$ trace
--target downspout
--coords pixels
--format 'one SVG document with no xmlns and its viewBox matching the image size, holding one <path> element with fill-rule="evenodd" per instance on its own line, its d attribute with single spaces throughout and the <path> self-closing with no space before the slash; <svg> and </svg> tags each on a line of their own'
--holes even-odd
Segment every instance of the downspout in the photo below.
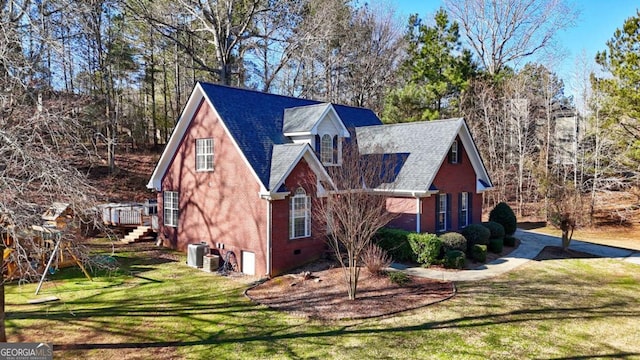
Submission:
<svg viewBox="0 0 640 360">
<path fill-rule="evenodd" d="M 421 232 L 421 198 L 417 196 L 416 201 L 416 232 L 419 233 Z"/>
<path fill-rule="evenodd" d="M 267 221 L 266 246 L 267 244 L 266 253 L 266 276 L 271 278 L 272 268 L 272 200 L 269 198 L 267 198 Z"/>
</svg>

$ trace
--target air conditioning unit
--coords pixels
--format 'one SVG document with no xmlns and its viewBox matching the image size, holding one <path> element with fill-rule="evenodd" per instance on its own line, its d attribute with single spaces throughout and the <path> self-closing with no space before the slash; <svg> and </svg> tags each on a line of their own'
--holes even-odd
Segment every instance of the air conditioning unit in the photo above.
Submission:
<svg viewBox="0 0 640 360">
<path fill-rule="evenodd" d="M 187 264 L 192 267 L 201 268 L 203 267 L 203 258 L 205 254 L 209 254 L 209 246 L 205 243 L 198 244 L 189 244 L 187 254 Z"/>
</svg>

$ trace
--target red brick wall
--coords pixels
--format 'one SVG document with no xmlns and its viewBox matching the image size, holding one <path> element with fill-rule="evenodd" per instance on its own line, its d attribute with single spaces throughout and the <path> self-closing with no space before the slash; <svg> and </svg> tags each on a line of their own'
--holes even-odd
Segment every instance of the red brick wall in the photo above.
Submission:
<svg viewBox="0 0 640 360">
<path fill-rule="evenodd" d="M 189 243 L 207 242 L 213 250 L 218 243 L 224 244 L 224 249 L 220 252 L 230 251 L 234 252 L 241 267 L 241 251 L 250 251 L 255 253 L 257 275 L 264 275 L 266 271 L 266 224 L 267 202 L 259 198 L 260 187 L 257 180 L 208 104 L 203 101 L 197 111 L 162 182 L 162 190 L 179 191 L 179 219 L 177 228 L 161 226 L 161 236 L 164 240 L 165 245 L 184 251 Z M 213 138 L 214 146 L 214 172 L 195 172 L 195 140 L 200 138 Z M 158 195 L 160 224 L 162 224 L 162 193 Z"/>
<path fill-rule="evenodd" d="M 471 223 L 477 223 L 481 222 L 482 209 L 482 194 L 476 194 L 476 175 L 466 151 L 461 145 L 459 148 L 461 161 L 457 164 L 451 164 L 445 159 L 434 180 L 433 184 L 442 193 L 446 193 L 451 194 L 451 230 L 458 230 L 458 194 L 462 192 L 468 192 L 472 203 L 472 216 Z M 403 203 L 407 210 L 397 219 L 388 225 L 391 227 L 396 227 L 411 231 L 415 231 L 415 198 L 404 198 L 402 199 L 394 198 L 391 203 L 388 202 L 388 208 L 391 210 L 390 204 L 397 208 L 401 207 Z M 422 199 L 421 228 L 421 232 L 425 232 L 436 233 L 436 213 L 435 215 L 437 195 L 433 195 Z M 463 144 L 458 137 L 458 145 Z"/>
<path fill-rule="evenodd" d="M 482 198 L 482 194 L 476 194 L 476 175 L 470 160 L 466 151 L 462 145 L 462 141 L 458 138 L 460 161 L 456 164 L 451 164 L 445 159 L 434 180 L 433 185 L 442 193 L 451 194 L 450 212 L 451 216 L 451 230 L 458 230 L 458 198 L 460 192 L 468 192 L 472 203 L 472 216 L 471 223 L 481 222 Z M 435 232 L 435 228 L 436 216 L 435 212 L 437 196 L 432 196 L 423 200 L 423 224 L 425 224 L 422 231 Z"/>
<path fill-rule="evenodd" d="M 285 181 L 286 188 L 291 192 L 291 196 L 281 200 L 272 201 L 272 244 L 273 248 L 272 261 L 272 274 L 276 275 L 316 259 L 323 255 L 326 249 L 325 234 L 322 230 L 323 228 L 323 222 L 315 216 L 313 216 L 313 207 L 316 197 L 313 187 L 307 184 L 315 184 L 315 178 L 312 173 L 304 159 L 299 162 Z M 294 195 L 295 191 L 299 187 L 303 187 L 312 199 L 312 220 L 311 237 L 305 238 L 289 239 L 290 213 L 290 197 Z"/>
<path fill-rule="evenodd" d="M 417 207 L 415 198 L 388 198 L 386 206 L 388 211 L 395 213 L 397 217 L 392 220 L 387 226 L 392 228 L 396 228 L 411 231 L 416 231 L 416 209 Z"/>
</svg>

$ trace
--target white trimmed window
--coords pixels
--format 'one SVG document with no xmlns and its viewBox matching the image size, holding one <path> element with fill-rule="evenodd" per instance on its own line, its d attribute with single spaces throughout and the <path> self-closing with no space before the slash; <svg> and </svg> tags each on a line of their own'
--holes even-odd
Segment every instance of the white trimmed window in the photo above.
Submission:
<svg viewBox="0 0 640 360">
<path fill-rule="evenodd" d="M 439 194 L 438 199 L 438 211 L 437 215 L 438 219 L 437 224 L 437 231 L 441 232 L 447 230 L 447 216 L 448 198 L 447 194 Z"/>
<path fill-rule="evenodd" d="M 206 138 L 204 139 L 196 139 L 196 171 L 213 171 L 213 138 Z"/>
<path fill-rule="evenodd" d="M 309 237 L 311 234 L 311 211 L 310 196 L 307 195 L 305 190 L 300 187 L 295 191 L 295 195 L 291 198 L 290 219 L 290 239 Z"/>
<path fill-rule="evenodd" d="M 460 193 L 460 223 L 458 224 L 459 228 L 465 227 L 470 224 L 469 223 L 469 193 L 465 192 L 461 192 L 463 193 Z"/>
<path fill-rule="evenodd" d="M 333 137 L 330 135 L 326 134 L 322 136 L 320 149 L 321 161 L 324 164 L 332 164 L 334 158 L 333 154 L 334 150 Z"/>
<path fill-rule="evenodd" d="M 164 217 L 163 221 L 164 225 L 173 227 L 177 227 L 178 222 L 179 208 L 179 193 L 175 191 L 165 191 L 163 195 L 163 199 Z"/>
<path fill-rule="evenodd" d="M 450 163 L 455 164 L 457 164 L 459 161 L 458 145 L 458 141 L 456 140 L 454 140 L 451 147 L 450 152 Z"/>
</svg>

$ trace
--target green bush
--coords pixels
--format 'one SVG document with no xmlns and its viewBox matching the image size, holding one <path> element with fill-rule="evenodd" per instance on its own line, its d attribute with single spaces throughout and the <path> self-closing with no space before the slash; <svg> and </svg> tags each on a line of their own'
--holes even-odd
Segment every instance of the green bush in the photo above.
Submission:
<svg viewBox="0 0 640 360">
<path fill-rule="evenodd" d="M 480 224 L 472 224 L 462 229 L 461 234 L 466 238 L 467 242 L 467 250 L 470 251 L 474 245 L 478 244 L 481 245 L 488 245 L 489 240 L 491 233 L 489 229 L 484 226 Z"/>
<path fill-rule="evenodd" d="M 494 253 L 498 254 L 502 252 L 503 248 L 504 241 L 503 238 L 492 238 L 489 243 L 488 250 Z"/>
<path fill-rule="evenodd" d="M 383 228 L 379 230 L 374 238 L 374 242 L 384 250 L 396 261 L 416 261 L 414 253 L 408 240 L 409 231 L 397 229 Z"/>
<path fill-rule="evenodd" d="M 516 230 L 517 226 L 517 220 L 515 215 L 512 209 L 505 202 L 501 202 L 494 207 L 491 211 L 489 215 L 489 221 L 493 221 L 501 224 L 504 228 L 505 234 L 510 236 L 514 234 Z"/>
<path fill-rule="evenodd" d="M 447 268 L 458 269 L 462 269 L 465 264 L 465 253 L 459 250 L 451 250 L 446 252 L 444 258 L 444 266 Z"/>
<path fill-rule="evenodd" d="M 415 255 L 415 259 L 420 263 L 428 266 L 429 265 L 437 263 L 442 247 L 442 243 L 438 235 L 426 233 L 422 234 L 416 233 L 410 233 L 408 237 L 410 245 Z"/>
<path fill-rule="evenodd" d="M 396 271 L 390 271 L 388 274 L 390 281 L 400 286 L 403 286 L 411 282 L 411 278 L 406 274 L 404 272 Z"/>
<path fill-rule="evenodd" d="M 505 235 L 504 227 L 500 224 L 496 222 L 490 221 L 488 222 L 483 222 L 482 225 L 489 229 L 490 233 L 490 239 L 503 239 Z"/>
<path fill-rule="evenodd" d="M 487 253 L 487 245 L 474 244 L 471 250 L 471 258 L 479 262 L 485 263 L 484 262 L 486 261 Z"/>
<path fill-rule="evenodd" d="M 504 245 L 507 246 L 511 246 L 511 247 L 515 246 L 516 242 L 516 238 L 508 235 L 504 237 Z"/>
<path fill-rule="evenodd" d="M 440 235 L 439 237 L 442 243 L 442 248 L 444 253 L 445 253 L 451 250 L 458 250 L 463 252 L 467 251 L 467 241 L 465 237 L 461 234 L 456 232 L 451 232 Z"/>
</svg>

